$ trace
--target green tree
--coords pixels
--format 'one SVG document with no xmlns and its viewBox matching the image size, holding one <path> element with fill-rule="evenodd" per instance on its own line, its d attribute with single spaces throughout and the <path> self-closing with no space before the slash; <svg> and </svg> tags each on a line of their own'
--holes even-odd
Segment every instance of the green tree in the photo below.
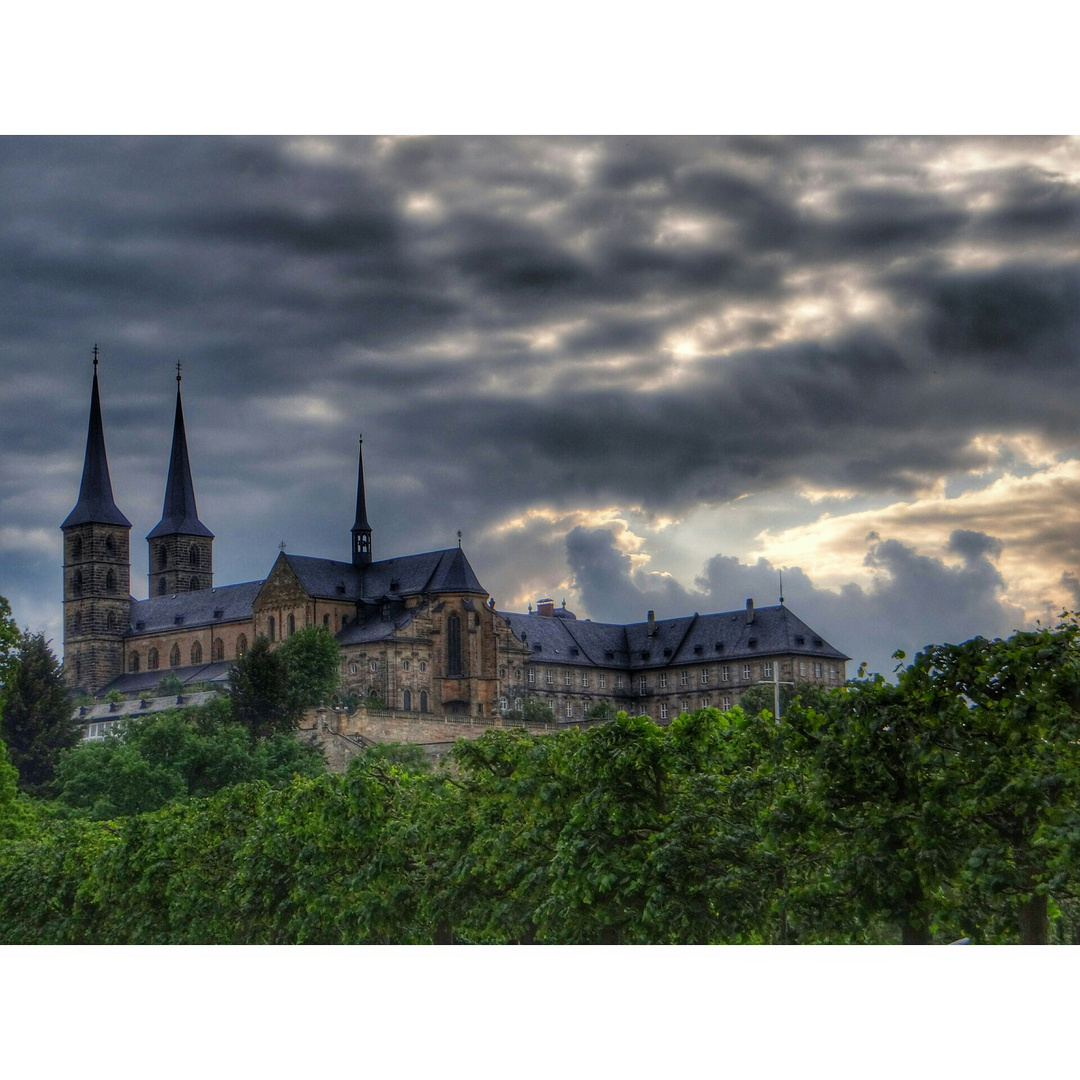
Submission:
<svg viewBox="0 0 1080 1080">
<path fill-rule="evenodd" d="M 21 789 L 31 794 L 45 794 L 50 786 L 59 752 L 80 741 L 79 727 L 73 719 L 61 668 L 43 635 L 26 632 L 20 640 L 16 665 L 9 671 L 8 682 L 4 689 L 2 713 L 0 717 L 0 738 L 6 743 L 11 761 L 19 771 Z"/>
<path fill-rule="evenodd" d="M 336 639 L 325 626 L 305 626 L 283 642 L 277 650 L 277 654 L 287 667 L 289 691 L 293 706 L 300 709 L 328 702 L 337 689 L 340 679 L 340 647 Z"/>
<path fill-rule="evenodd" d="M 9 761 L 6 746 L 0 740 L 0 842 L 20 838 L 31 828 L 33 816 L 25 796 L 18 791 L 19 772 Z"/>
<path fill-rule="evenodd" d="M 832 691 L 819 685 L 807 682 L 798 682 L 793 684 L 781 684 L 780 691 L 781 717 L 795 701 L 805 707 L 822 708 Z M 741 692 L 738 703 L 746 715 L 758 715 L 766 709 L 772 715 L 775 711 L 775 691 L 773 685 L 765 683 L 758 683 Z"/>
<path fill-rule="evenodd" d="M 1058 627 L 1018 633 L 1006 640 L 973 639 L 960 645 L 941 645 L 918 654 L 907 679 L 911 693 L 919 696 L 923 709 L 933 710 L 941 741 L 953 747 L 956 776 L 953 827 L 973 835 L 961 887 L 965 914 L 985 938 L 1018 932 L 1023 944 L 1045 944 L 1049 937 L 1050 897 L 1075 898 L 1080 881 L 1076 868 L 1080 854 L 1080 631 L 1074 618 L 1066 618 Z"/>
<path fill-rule="evenodd" d="M 294 730 L 299 720 L 301 710 L 290 688 L 288 664 L 280 652 L 271 650 L 269 640 L 260 634 L 245 654 L 231 665 L 229 677 L 230 688 L 229 693 L 234 717 L 247 728 L 253 737 L 264 737 L 277 732 Z"/>
<path fill-rule="evenodd" d="M 219 700 L 200 707 L 172 710 L 126 721 L 121 734 L 83 743 L 61 755 L 56 774 L 59 805 L 99 820 L 153 811 L 174 800 L 206 796 L 232 785 L 259 780 L 275 786 L 287 783 L 296 775 L 318 776 L 325 768 L 319 751 L 300 742 L 293 734 L 278 732 L 253 741 L 245 727 L 233 721 L 226 701 Z"/>
<path fill-rule="evenodd" d="M 591 720 L 598 720 L 605 721 L 612 720 L 617 716 L 617 711 L 614 705 L 610 701 L 602 700 L 595 703 L 586 711 L 585 718 Z"/>
<path fill-rule="evenodd" d="M 22 637 L 13 618 L 10 605 L 6 598 L 0 596 L 0 708 L 2 708 L 3 692 L 10 679 L 18 658 L 18 650 Z"/>
</svg>

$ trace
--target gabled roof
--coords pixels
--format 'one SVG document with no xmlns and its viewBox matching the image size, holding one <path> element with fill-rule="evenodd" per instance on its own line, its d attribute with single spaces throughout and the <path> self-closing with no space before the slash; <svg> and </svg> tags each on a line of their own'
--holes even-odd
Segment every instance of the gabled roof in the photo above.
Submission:
<svg viewBox="0 0 1080 1080">
<path fill-rule="evenodd" d="M 747 623 L 745 610 L 654 621 L 652 635 L 647 621 L 626 625 L 597 623 L 585 620 L 574 621 L 535 614 L 499 613 L 520 642 L 523 634 L 536 662 L 638 669 L 784 653 L 824 659 L 849 660 L 847 656 L 833 648 L 783 605 L 755 609 L 753 623 Z"/>
<path fill-rule="evenodd" d="M 97 370 L 97 361 L 95 356 L 90 412 L 83 470 L 78 500 L 74 508 L 64 521 L 61 528 L 88 523 L 107 524 L 130 528 L 131 524 L 119 510 L 114 501 L 106 454 L 101 415 Z"/>
<path fill-rule="evenodd" d="M 186 439 L 180 390 L 180 377 L 177 375 L 177 390 L 172 447 L 164 501 L 162 519 L 147 536 L 148 540 L 163 536 L 176 534 L 201 536 L 213 538 L 213 534 L 198 519 Z"/>
<path fill-rule="evenodd" d="M 129 634 L 143 634 L 173 630 L 184 630 L 213 623 L 221 623 L 251 619 L 254 600 L 264 582 L 257 581 L 155 597 L 145 600 L 132 600 L 129 615 L 131 627 Z"/>
<path fill-rule="evenodd" d="M 359 567 L 340 561 L 287 554 L 282 555 L 308 594 L 315 597 L 351 601 L 379 602 L 385 597 L 391 597 L 442 592 L 461 592 L 486 595 L 462 551 L 457 548 L 383 560 Z"/>
</svg>

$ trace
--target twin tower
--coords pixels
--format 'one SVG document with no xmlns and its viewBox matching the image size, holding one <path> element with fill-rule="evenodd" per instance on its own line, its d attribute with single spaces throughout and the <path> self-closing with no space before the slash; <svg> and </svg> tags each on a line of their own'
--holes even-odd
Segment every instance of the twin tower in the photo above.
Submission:
<svg viewBox="0 0 1080 1080">
<path fill-rule="evenodd" d="M 64 536 L 64 669 L 69 686 L 93 691 L 123 671 L 123 636 L 130 631 L 130 523 L 117 507 L 113 495 L 105 448 L 97 373 L 98 351 L 95 345 L 90 415 L 83 471 L 78 502 L 61 526 Z M 214 534 L 198 519 L 185 433 L 178 366 L 176 406 L 171 454 L 162 517 L 149 536 L 149 597 L 212 588 Z"/>
<path fill-rule="evenodd" d="M 98 385 L 98 349 L 95 345 L 91 405 L 82 479 L 77 503 L 61 526 L 64 536 L 64 668 L 68 686 L 94 693 L 124 671 L 124 637 L 131 633 L 130 552 L 130 523 L 117 507 L 113 495 L 106 454 Z M 213 533 L 199 520 L 191 475 L 180 388 L 181 376 L 178 364 L 176 403 L 171 454 L 161 520 L 149 534 L 148 593 L 149 599 L 213 588 Z M 352 530 L 352 564 L 361 570 L 372 561 L 372 529 L 367 519 L 361 446 L 358 470 L 356 514 Z"/>
</svg>

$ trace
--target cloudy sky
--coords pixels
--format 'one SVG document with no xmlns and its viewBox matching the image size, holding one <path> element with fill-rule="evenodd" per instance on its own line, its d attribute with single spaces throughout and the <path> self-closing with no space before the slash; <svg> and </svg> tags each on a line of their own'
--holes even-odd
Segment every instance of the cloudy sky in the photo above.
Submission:
<svg viewBox="0 0 1080 1080">
<path fill-rule="evenodd" d="M 595 620 L 624 621 L 777 602 L 781 569 L 786 604 L 856 662 L 889 672 L 894 649 L 1007 633 L 1080 604 L 1080 142 L 1068 139 L 640 138 L 9 138 L 0 147 L 0 585 L 20 622 L 60 640 L 61 521 L 77 500 L 95 342 L 115 500 L 133 524 L 133 594 L 146 596 L 147 534 L 161 516 L 178 360 L 183 363 L 185 410 L 200 518 L 215 532 L 216 583 L 264 578 L 283 541 L 290 552 L 348 559 L 357 438 L 362 433 L 376 558 L 454 545 L 459 528 L 472 565 L 501 608 L 521 610 L 544 594 Z"/>
</svg>

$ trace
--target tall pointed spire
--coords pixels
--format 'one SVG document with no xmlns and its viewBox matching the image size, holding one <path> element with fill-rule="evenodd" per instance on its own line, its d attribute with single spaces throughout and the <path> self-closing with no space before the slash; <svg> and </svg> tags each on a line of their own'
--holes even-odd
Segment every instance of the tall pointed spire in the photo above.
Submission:
<svg viewBox="0 0 1080 1080">
<path fill-rule="evenodd" d="M 198 518 L 186 438 L 180 387 L 181 375 L 178 363 L 176 402 L 172 446 L 163 509 L 162 519 L 148 535 L 148 540 L 167 535 L 178 534 L 213 538 L 213 534 L 201 522 Z"/>
<path fill-rule="evenodd" d="M 113 496 L 104 440 L 97 373 L 98 348 L 94 345 L 94 370 L 89 421 L 82 479 L 77 503 L 60 528 L 87 523 L 111 524 L 130 528 L 130 523 L 116 506 Z"/>
<path fill-rule="evenodd" d="M 149 596 L 160 596 L 211 588 L 213 583 L 213 534 L 198 518 L 186 438 L 181 396 L 181 366 L 177 363 L 177 390 L 172 447 L 161 520 L 147 536 L 149 547 Z"/>
<path fill-rule="evenodd" d="M 359 455 L 355 522 L 352 528 L 352 561 L 355 566 L 362 566 L 370 564 L 372 560 L 372 546 L 371 542 L 372 530 L 367 518 L 362 449 L 362 438 L 361 436 Z"/>
</svg>

